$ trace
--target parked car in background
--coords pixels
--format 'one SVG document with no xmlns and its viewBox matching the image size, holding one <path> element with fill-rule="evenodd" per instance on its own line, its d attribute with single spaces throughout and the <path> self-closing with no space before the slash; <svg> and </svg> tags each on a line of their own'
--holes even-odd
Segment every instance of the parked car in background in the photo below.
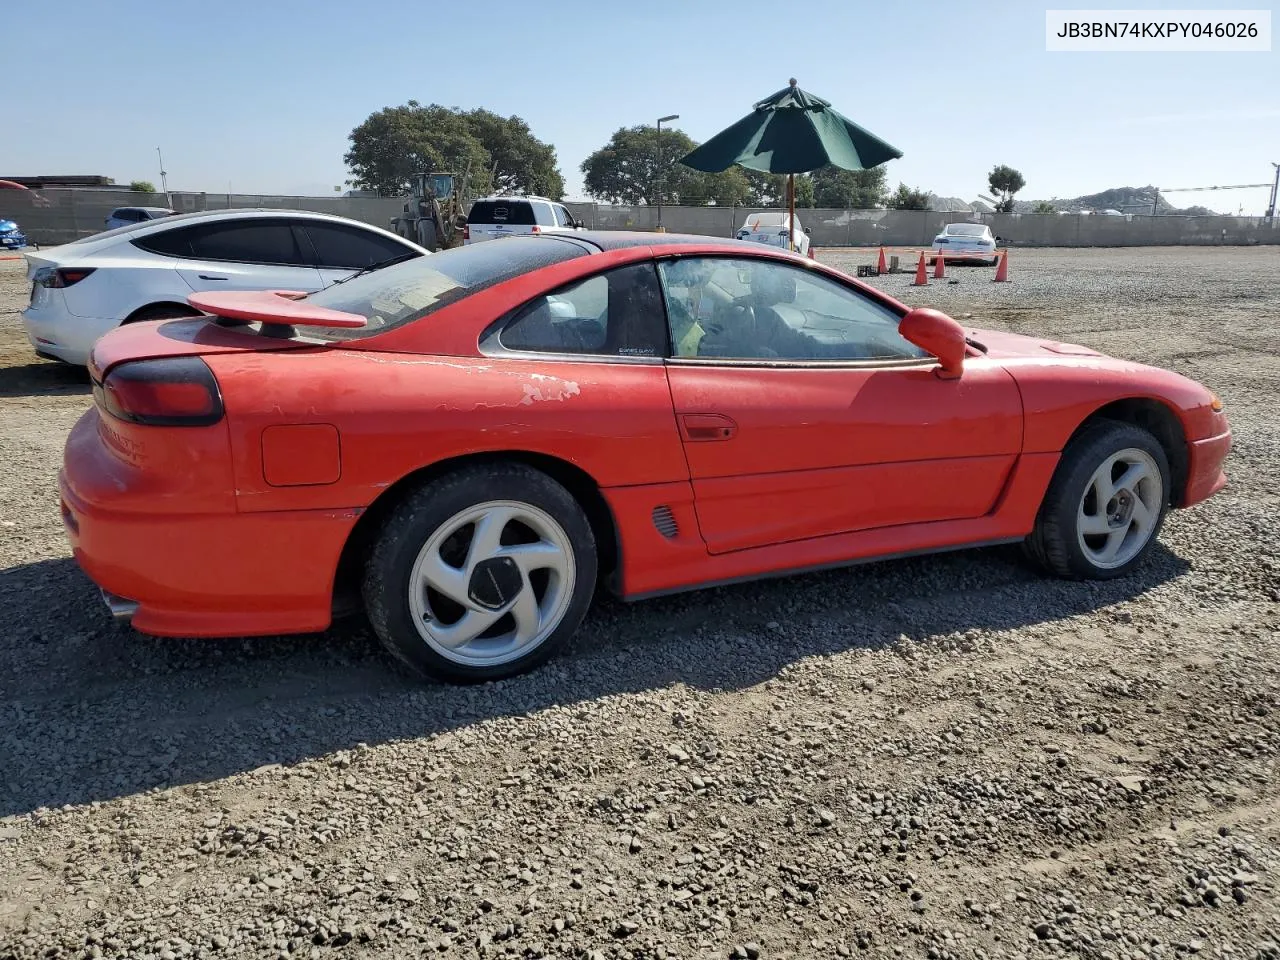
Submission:
<svg viewBox="0 0 1280 960">
<path fill-rule="evenodd" d="M 0 249 L 20 249 L 28 246 L 28 239 L 14 220 L 0 218 Z"/>
<path fill-rule="evenodd" d="M 952 223 L 946 225 L 942 231 L 935 236 L 932 246 L 935 255 L 942 252 L 945 263 L 954 257 L 957 262 L 968 262 L 981 261 L 993 266 L 998 262 L 997 249 L 998 238 L 994 236 L 988 225 L 979 223 Z"/>
<path fill-rule="evenodd" d="M 150 207 L 120 207 L 112 211 L 105 221 L 107 230 L 175 215 L 176 211 L 168 208 Z"/>
<path fill-rule="evenodd" d="M 281 289 L 314 293 L 359 271 L 429 254 L 423 247 L 369 224 L 327 214 L 290 210 L 235 210 L 180 214 L 141 222 L 24 255 L 32 288 L 30 302 L 21 317 L 37 355 L 84 366 L 91 346 L 104 333 L 122 324 L 197 314 L 186 299 L 196 291 Z"/>
<path fill-rule="evenodd" d="M 1218 397 L 1188 377 L 1066 343 L 967 327 L 933 308 L 913 308 L 828 266 L 760 243 L 644 232 L 589 231 L 458 247 L 389 267 L 305 297 L 279 291 L 191 293 L 199 318 L 124 326 L 96 342 L 89 365 L 94 401 L 66 439 L 59 505 L 74 555 L 114 614 L 153 636 L 205 637 L 321 632 L 337 612 L 363 611 L 391 654 L 418 672 L 459 681 L 494 680 L 532 668 L 566 645 L 601 585 L 626 600 L 879 558 L 1021 541 L 1032 563 L 1058 578 L 1104 580 L 1134 572 L 1151 552 L 1168 511 L 1201 503 L 1223 487 L 1232 433 Z"/>
<path fill-rule="evenodd" d="M 737 239 L 780 247 L 784 250 L 788 248 L 789 238 L 788 220 L 789 214 L 785 211 L 779 212 L 769 211 L 748 215 L 736 235 Z M 795 251 L 807 257 L 810 247 L 810 241 L 797 216 L 794 233 Z"/>
<path fill-rule="evenodd" d="M 473 243 L 513 236 L 569 232 L 585 228 L 563 204 L 544 197 L 523 196 L 491 196 L 475 200 L 467 213 L 467 223 L 464 229 L 464 244 Z"/>
</svg>

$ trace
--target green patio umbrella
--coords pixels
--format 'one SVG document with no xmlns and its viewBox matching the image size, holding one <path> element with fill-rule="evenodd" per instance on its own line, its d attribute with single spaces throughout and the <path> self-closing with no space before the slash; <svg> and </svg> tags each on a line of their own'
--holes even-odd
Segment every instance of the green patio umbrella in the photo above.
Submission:
<svg viewBox="0 0 1280 960">
<path fill-rule="evenodd" d="M 763 172 L 788 174 L 789 226 L 789 246 L 794 247 L 794 174 L 814 171 L 828 165 L 850 170 L 867 169 L 903 155 L 901 151 L 867 131 L 833 109 L 828 101 L 800 89 L 793 77 L 788 87 L 754 104 L 753 111 L 679 160 L 680 164 L 705 172 L 720 172 L 736 164 Z"/>
</svg>

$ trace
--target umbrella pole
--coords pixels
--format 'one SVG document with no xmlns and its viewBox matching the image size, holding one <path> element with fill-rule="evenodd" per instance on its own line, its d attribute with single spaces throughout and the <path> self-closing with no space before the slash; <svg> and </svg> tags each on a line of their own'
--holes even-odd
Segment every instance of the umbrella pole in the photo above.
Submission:
<svg viewBox="0 0 1280 960">
<path fill-rule="evenodd" d="M 794 181 L 794 173 L 789 174 L 788 190 L 789 212 L 789 250 L 794 252 L 795 248 L 794 241 L 795 194 Z"/>
</svg>

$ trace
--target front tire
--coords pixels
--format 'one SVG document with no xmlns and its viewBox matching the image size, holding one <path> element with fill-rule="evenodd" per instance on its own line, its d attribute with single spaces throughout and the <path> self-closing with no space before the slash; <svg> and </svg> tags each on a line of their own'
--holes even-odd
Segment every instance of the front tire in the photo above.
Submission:
<svg viewBox="0 0 1280 960">
<path fill-rule="evenodd" d="M 514 676 L 542 664 L 567 642 L 581 624 L 594 592 L 597 568 L 596 542 L 585 513 L 570 493 L 543 472 L 513 463 L 460 469 L 422 487 L 403 501 L 388 517 L 368 559 L 362 590 L 369 621 L 386 649 L 417 674 L 455 682 L 480 682 Z"/>
<path fill-rule="evenodd" d="M 1111 579 L 1127 575 L 1144 561 L 1156 541 L 1170 503 L 1171 473 L 1166 453 L 1151 433 L 1131 424 L 1103 420 L 1089 426 L 1068 445 L 1048 489 L 1031 536 L 1025 542 L 1026 551 L 1036 563 L 1048 572 L 1066 579 Z"/>
</svg>

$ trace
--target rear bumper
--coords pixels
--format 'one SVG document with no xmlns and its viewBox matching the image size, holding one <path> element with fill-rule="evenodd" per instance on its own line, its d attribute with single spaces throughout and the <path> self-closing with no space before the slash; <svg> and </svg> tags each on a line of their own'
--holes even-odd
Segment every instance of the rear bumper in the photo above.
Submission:
<svg viewBox="0 0 1280 960">
<path fill-rule="evenodd" d="M 989 250 L 978 248 L 959 249 L 943 245 L 934 244 L 931 249 L 934 254 L 941 253 L 947 259 L 961 260 L 965 259 L 978 260 L 987 260 L 994 259 L 998 252 L 994 249 Z"/>
<path fill-rule="evenodd" d="M 1220 435 L 1190 443 L 1187 482 L 1180 507 L 1189 507 L 1204 501 L 1225 487 L 1227 480 L 1223 466 L 1232 444 L 1232 433 L 1228 430 Z"/>
<path fill-rule="evenodd" d="M 312 510 L 248 513 L 222 512 L 184 513 L 153 486 L 130 483 L 127 471 L 115 470 L 97 435 L 98 414 L 91 410 L 73 427 L 59 479 L 62 518 L 75 560 L 101 591 L 113 615 L 130 621 L 141 632 L 160 636 L 213 637 L 315 632 L 327 628 L 331 620 L 333 585 L 339 558 L 359 510 Z"/>
<path fill-rule="evenodd" d="M 89 352 L 98 337 L 120 325 L 117 319 L 79 317 L 69 314 L 62 298 L 53 298 L 38 306 L 29 306 L 20 313 L 29 340 L 37 353 L 82 366 L 87 364 Z"/>
</svg>

